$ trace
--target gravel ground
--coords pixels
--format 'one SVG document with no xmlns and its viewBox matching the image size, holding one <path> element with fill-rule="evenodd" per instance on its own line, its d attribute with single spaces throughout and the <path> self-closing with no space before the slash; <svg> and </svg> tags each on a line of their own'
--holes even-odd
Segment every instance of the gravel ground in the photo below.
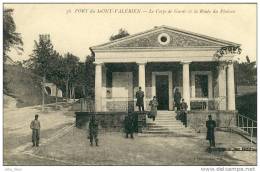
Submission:
<svg viewBox="0 0 260 172">
<path fill-rule="evenodd" d="M 56 132 L 65 127 L 72 125 L 75 120 L 71 112 L 68 111 L 68 108 L 63 108 L 60 110 L 56 111 L 51 108 L 47 112 L 41 113 L 41 107 L 37 106 L 32 107 L 18 108 L 4 108 L 4 134 L 3 143 L 4 147 L 3 151 L 4 157 L 3 155 L 4 165 L 35 165 L 50 164 L 50 165 L 54 164 L 58 165 L 57 162 L 49 161 L 48 160 L 44 161 L 42 159 L 38 159 L 30 157 L 19 152 L 19 151 L 23 151 L 27 149 L 31 149 L 31 131 L 29 127 L 31 122 L 34 118 L 34 116 L 37 112 L 39 115 L 39 119 L 41 123 L 41 142 L 48 139 L 56 134 Z"/>
<path fill-rule="evenodd" d="M 208 144 L 202 135 L 193 138 L 189 137 L 139 137 L 137 136 L 133 139 L 125 139 L 123 134 L 118 132 L 102 133 L 99 135 L 100 143 L 100 147 L 91 147 L 86 137 L 86 131 L 81 129 L 73 128 L 69 133 L 62 137 L 45 146 L 43 146 L 33 152 L 34 154 L 39 156 L 46 157 L 49 159 L 58 159 L 63 161 L 69 165 L 256 165 L 256 152 L 219 152 L 209 153 L 207 152 Z M 229 133 L 218 132 L 217 137 L 221 138 L 229 136 Z M 243 139 L 236 135 L 232 135 L 233 138 L 237 137 L 241 143 Z M 224 145 L 225 139 L 221 142 L 217 142 L 218 146 L 220 144 Z"/>
</svg>

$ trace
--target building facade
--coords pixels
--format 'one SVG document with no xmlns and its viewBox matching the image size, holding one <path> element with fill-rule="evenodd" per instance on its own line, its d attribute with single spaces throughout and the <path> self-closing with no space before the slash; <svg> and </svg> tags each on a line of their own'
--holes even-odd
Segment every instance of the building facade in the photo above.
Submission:
<svg viewBox="0 0 260 172">
<path fill-rule="evenodd" d="M 149 102 L 153 96 L 157 97 L 159 103 L 158 110 L 174 110 L 174 94 L 177 88 L 180 90 L 182 96 L 187 103 L 190 110 L 211 111 L 209 110 L 235 111 L 234 69 L 232 61 L 235 55 L 235 51 L 239 48 L 239 44 L 202 35 L 166 26 L 159 26 L 147 31 L 132 35 L 90 48 L 95 56 L 95 108 L 97 112 L 116 111 L 132 111 L 137 109 L 135 105 L 136 99 L 135 94 L 140 85 L 145 94 L 145 109 L 149 110 Z"/>
</svg>

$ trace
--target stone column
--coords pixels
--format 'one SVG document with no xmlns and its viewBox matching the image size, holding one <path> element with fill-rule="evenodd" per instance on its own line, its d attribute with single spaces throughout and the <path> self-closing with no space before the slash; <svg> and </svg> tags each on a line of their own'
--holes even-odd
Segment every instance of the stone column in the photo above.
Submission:
<svg viewBox="0 0 260 172">
<path fill-rule="evenodd" d="M 228 62 L 227 75 L 227 89 L 228 97 L 227 95 L 228 102 L 227 104 L 228 110 L 233 111 L 236 109 L 235 104 L 235 92 L 234 75 L 234 69 L 233 64 L 231 61 L 229 64 Z"/>
<path fill-rule="evenodd" d="M 219 94 L 218 107 L 219 105 L 218 109 L 221 110 L 226 110 L 226 65 L 224 63 L 220 63 L 218 69 L 218 92 Z"/>
<path fill-rule="evenodd" d="M 147 63 L 143 62 L 140 62 L 142 63 L 138 63 L 139 73 L 139 80 L 138 84 L 139 82 L 139 87 L 141 87 L 143 92 L 144 92 L 144 108 L 146 111 L 146 97 L 145 82 L 145 64 Z"/>
<path fill-rule="evenodd" d="M 94 63 L 96 64 L 95 69 L 95 110 L 96 112 L 100 112 L 102 108 L 102 63 Z"/>
<path fill-rule="evenodd" d="M 182 62 L 183 68 L 183 94 L 182 98 L 183 97 L 185 102 L 186 102 L 188 106 L 188 110 L 190 110 L 190 83 L 189 70 L 189 66 L 190 62 L 186 61 L 184 61 Z"/>
<path fill-rule="evenodd" d="M 107 101 L 106 103 L 107 91 L 107 84 L 106 86 L 107 80 L 106 82 L 107 78 L 106 77 L 107 69 L 105 65 L 105 63 L 102 68 L 102 96 L 100 97 L 102 97 L 101 101 L 102 99 L 101 105 L 102 105 L 101 109 L 102 113 L 103 111 L 107 111 L 106 107 Z"/>
</svg>

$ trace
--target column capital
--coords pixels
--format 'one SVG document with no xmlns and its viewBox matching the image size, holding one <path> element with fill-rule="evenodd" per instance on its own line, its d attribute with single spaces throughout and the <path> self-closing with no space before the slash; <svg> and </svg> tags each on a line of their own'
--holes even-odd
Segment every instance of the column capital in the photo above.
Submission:
<svg viewBox="0 0 260 172">
<path fill-rule="evenodd" d="M 105 63 L 101 62 L 96 62 L 95 60 L 94 64 L 97 65 L 103 65 Z"/>
<path fill-rule="evenodd" d="M 179 63 L 183 64 L 189 64 L 193 61 L 186 61 L 184 60 Z"/>
<path fill-rule="evenodd" d="M 234 61 L 233 60 L 229 60 L 225 63 L 227 63 L 227 65 L 233 65 L 234 63 Z"/>
<path fill-rule="evenodd" d="M 136 62 L 138 65 L 144 65 L 148 62 L 146 61 L 140 61 Z"/>
<path fill-rule="evenodd" d="M 224 62 L 220 62 L 217 67 L 220 69 L 224 70 L 225 68 L 226 70 L 227 65 L 228 64 Z"/>
</svg>

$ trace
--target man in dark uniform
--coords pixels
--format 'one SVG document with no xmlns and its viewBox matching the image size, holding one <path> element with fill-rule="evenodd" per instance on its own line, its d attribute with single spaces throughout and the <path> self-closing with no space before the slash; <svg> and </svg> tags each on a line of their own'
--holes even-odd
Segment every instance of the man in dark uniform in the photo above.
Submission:
<svg viewBox="0 0 260 172">
<path fill-rule="evenodd" d="M 143 113 L 144 111 L 144 93 L 141 89 L 141 87 L 139 87 L 139 89 L 136 93 L 137 103 L 136 101 L 136 106 L 138 106 L 139 110 L 140 113 L 142 109 Z"/>
<path fill-rule="evenodd" d="M 183 98 L 182 101 L 180 105 L 180 109 L 181 113 L 180 114 L 180 118 L 183 123 L 185 126 L 186 128 L 187 126 L 187 112 L 188 106 L 186 102 L 185 102 Z"/>
<path fill-rule="evenodd" d="M 125 117 L 124 124 L 126 136 L 126 138 L 128 138 L 129 133 L 132 139 L 135 137 L 133 137 L 134 127 L 134 122 L 133 117 L 129 112 L 128 115 Z"/>
<path fill-rule="evenodd" d="M 30 127 L 32 130 L 32 140 L 33 146 L 37 146 L 37 147 L 39 146 L 40 134 L 40 121 L 38 119 L 38 114 L 36 114 L 35 117 L 35 119 L 31 122 Z"/>
<path fill-rule="evenodd" d="M 206 122 L 207 131 L 207 135 L 206 139 L 209 140 L 210 146 L 211 148 L 212 146 L 215 147 L 215 133 L 214 135 L 216 125 L 216 121 L 214 120 L 212 120 L 212 116 L 210 115 L 208 116 L 209 120 L 207 121 Z"/>
<path fill-rule="evenodd" d="M 181 94 L 178 88 L 176 88 L 174 95 L 175 108 L 176 106 L 177 108 L 177 109 L 179 112 L 180 108 Z"/>
<path fill-rule="evenodd" d="M 92 115 L 92 116 L 89 123 L 89 137 L 91 145 L 92 147 L 93 145 L 93 141 L 94 139 L 97 147 L 98 145 L 98 122 L 95 117 L 95 115 Z"/>
</svg>

